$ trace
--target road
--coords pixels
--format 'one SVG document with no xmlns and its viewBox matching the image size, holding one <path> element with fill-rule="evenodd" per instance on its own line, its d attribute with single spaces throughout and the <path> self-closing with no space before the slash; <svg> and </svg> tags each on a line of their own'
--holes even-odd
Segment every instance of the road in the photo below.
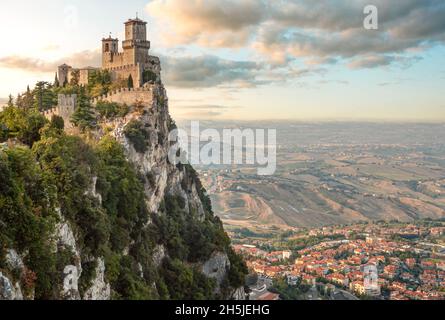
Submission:
<svg viewBox="0 0 445 320">
<path fill-rule="evenodd" d="M 257 282 L 256 286 L 253 286 L 249 288 L 253 291 L 250 294 L 250 300 L 258 300 L 259 297 L 268 292 L 268 290 L 273 284 L 273 280 L 264 276 L 260 275 Z"/>
<path fill-rule="evenodd" d="M 333 300 L 358 300 L 360 299 L 356 297 L 350 293 L 344 290 L 336 289 L 335 290 L 331 296 Z"/>
</svg>

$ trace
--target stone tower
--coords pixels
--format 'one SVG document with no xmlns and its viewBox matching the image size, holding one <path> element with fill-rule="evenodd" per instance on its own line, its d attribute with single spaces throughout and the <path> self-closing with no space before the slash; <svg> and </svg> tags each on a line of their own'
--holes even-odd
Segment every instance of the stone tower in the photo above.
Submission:
<svg viewBox="0 0 445 320">
<path fill-rule="evenodd" d="M 129 64 L 134 65 L 139 63 L 143 64 L 148 62 L 150 43 L 147 39 L 147 22 L 141 20 L 137 18 L 128 20 L 125 24 L 125 39 L 123 42 L 123 47 L 126 60 Z"/>
<path fill-rule="evenodd" d="M 58 67 L 58 77 L 60 85 L 61 86 L 62 86 L 66 83 L 69 83 L 70 79 L 70 75 L 72 70 L 72 67 L 67 65 L 68 64 L 63 64 Z"/>
<path fill-rule="evenodd" d="M 107 38 L 102 39 L 102 65 L 104 66 L 108 66 L 112 64 L 114 60 L 115 55 L 117 55 L 119 50 L 118 45 L 119 40 L 117 39 L 112 38 L 111 35 Z"/>
</svg>

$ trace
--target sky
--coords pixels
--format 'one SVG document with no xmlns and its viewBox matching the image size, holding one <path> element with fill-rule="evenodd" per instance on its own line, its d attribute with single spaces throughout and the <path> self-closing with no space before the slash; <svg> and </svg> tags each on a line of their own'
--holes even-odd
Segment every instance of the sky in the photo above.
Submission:
<svg viewBox="0 0 445 320">
<path fill-rule="evenodd" d="M 110 34 L 123 40 L 124 21 L 137 15 L 148 22 L 149 39 L 152 43 L 151 54 L 160 56 L 163 69 L 163 80 L 168 91 L 171 112 L 176 119 L 273 120 L 307 120 L 434 121 L 445 122 L 445 1 L 441 0 L 154 0 L 101 1 L 97 0 L 22 0 L 8 1 L 0 2 L 0 104 L 11 94 L 15 95 L 40 80 L 53 81 L 57 66 L 65 62 L 75 67 L 100 66 L 101 39 Z M 368 30 L 363 27 L 364 9 L 370 3 L 378 8 L 378 30 Z"/>
</svg>

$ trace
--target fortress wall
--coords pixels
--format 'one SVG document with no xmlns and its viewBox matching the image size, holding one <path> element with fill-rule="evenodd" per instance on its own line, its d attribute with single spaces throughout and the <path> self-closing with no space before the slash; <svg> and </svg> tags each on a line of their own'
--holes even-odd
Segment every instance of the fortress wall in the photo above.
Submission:
<svg viewBox="0 0 445 320">
<path fill-rule="evenodd" d="M 104 62 L 103 67 L 107 69 L 109 68 L 113 68 L 125 65 L 126 64 L 125 61 L 124 53 L 104 53 Z"/>
<path fill-rule="evenodd" d="M 130 106 L 134 105 L 137 101 L 142 103 L 146 107 L 151 107 L 153 100 L 153 92 L 150 87 L 142 87 L 144 88 L 128 89 L 123 89 L 116 91 L 104 96 L 99 97 L 93 100 L 93 103 L 97 103 L 99 101 L 103 101 L 116 103 L 123 104 Z"/>
<path fill-rule="evenodd" d="M 71 118 L 75 110 L 76 105 L 77 101 L 77 95 L 73 94 L 74 95 L 67 95 L 59 94 L 58 99 L 58 105 L 50 110 L 43 112 L 43 115 L 50 121 L 54 115 L 59 116 L 63 118 L 65 127 L 67 129 L 74 128 L 71 122 Z"/>
<path fill-rule="evenodd" d="M 88 68 L 84 69 L 80 69 L 79 72 L 79 84 L 82 85 L 88 85 L 89 81 L 89 77 L 92 72 L 96 70 L 97 69 L 91 68 L 92 69 Z"/>
<path fill-rule="evenodd" d="M 153 72 L 157 75 L 158 81 L 161 81 L 161 66 L 159 58 L 154 56 L 149 56 L 144 64 L 134 64 L 114 65 L 107 68 L 111 73 L 113 81 L 123 80 L 127 80 L 130 75 L 131 75 L 133 79 L 134 87 L 139 87 L 143 85 L 143 76 L 142 72 L 145 70 L 149 70 Z"/>
<path fill-rule="evenodd" d="M 122 80 L 128 80 L 129 76 L 131 75 L 133 79 L 134 88 L 135 87 L 140 87 L 141 77 L 140 69 L 138 65 L 127 65 L 125 66 L 115 67 L 110 69 L 113 81 Z"/>
</svg>

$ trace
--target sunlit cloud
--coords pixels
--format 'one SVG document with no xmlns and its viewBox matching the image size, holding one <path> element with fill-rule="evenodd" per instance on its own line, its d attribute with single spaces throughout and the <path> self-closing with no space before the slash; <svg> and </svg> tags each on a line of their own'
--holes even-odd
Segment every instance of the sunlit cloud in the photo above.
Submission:
<svg viewBox="0 0 445 320">
<path fill-rule="evenodd" d="M 101 52 L 98 50 L 87 50 L 75 53 L 69 56 L 53 61 L 48 61 L 25 56 L 10 56 L 0 57 L 0 68 L 17 69 L 28 72 L 45 73 L 56 72 L 59 65 L 66 63 L 75 67 L 100 66 L 101 58 Z"/>
<path fill-rule="evenodd" d="M 202 105 L 196 104 L 198 105 L 182 105 L 177 107 L 176 109 L 180 118 L 185 119 L 208 119 L 219 118 L 228 114 L 232 113 L 238 109 L 243 108 L 239 106 L 215 105 Z"/>
<path fill-rule="evenodd" d="M 153 0 L 146 6 L 147 12 L 169 31 L 164 34 L 166 42 L 172 45 L 194 44 L 203 47 L 216 47 L 220 48 L 243 47 L 253 50 L 271 62 L 285 64 L 296 58 L 302 58 L 309 64 L 333 63 L 342 60 L 356 68 L 365 68 L 389 65 L 400 60 L 391 57 L 395 55 L 421 51 L 432 46 L 445 43 L 445 3 L 441 0 L 406 0 L 396 5 L 391 1 L 376 0 L 372 3 L 379 8 L 379 31 L 370 31 L 363 28 L 363 8 L 369 4 L 368 0 L 351 1 L 347 0 L 284 0 L 280 1 L 264 0 L 257 1 L 209 0 L 205 1 L 197 0 L 184 1 L 180 0 Z"/>
<path fill-rule="evenodd" d="M 47 52 L 56 51 L 62 48 L 61 47 L 59 44 L 56 44 L 52 43 L 54 44 L 49 44 L 43 47 L 42 50 Z"/>
</svg>

